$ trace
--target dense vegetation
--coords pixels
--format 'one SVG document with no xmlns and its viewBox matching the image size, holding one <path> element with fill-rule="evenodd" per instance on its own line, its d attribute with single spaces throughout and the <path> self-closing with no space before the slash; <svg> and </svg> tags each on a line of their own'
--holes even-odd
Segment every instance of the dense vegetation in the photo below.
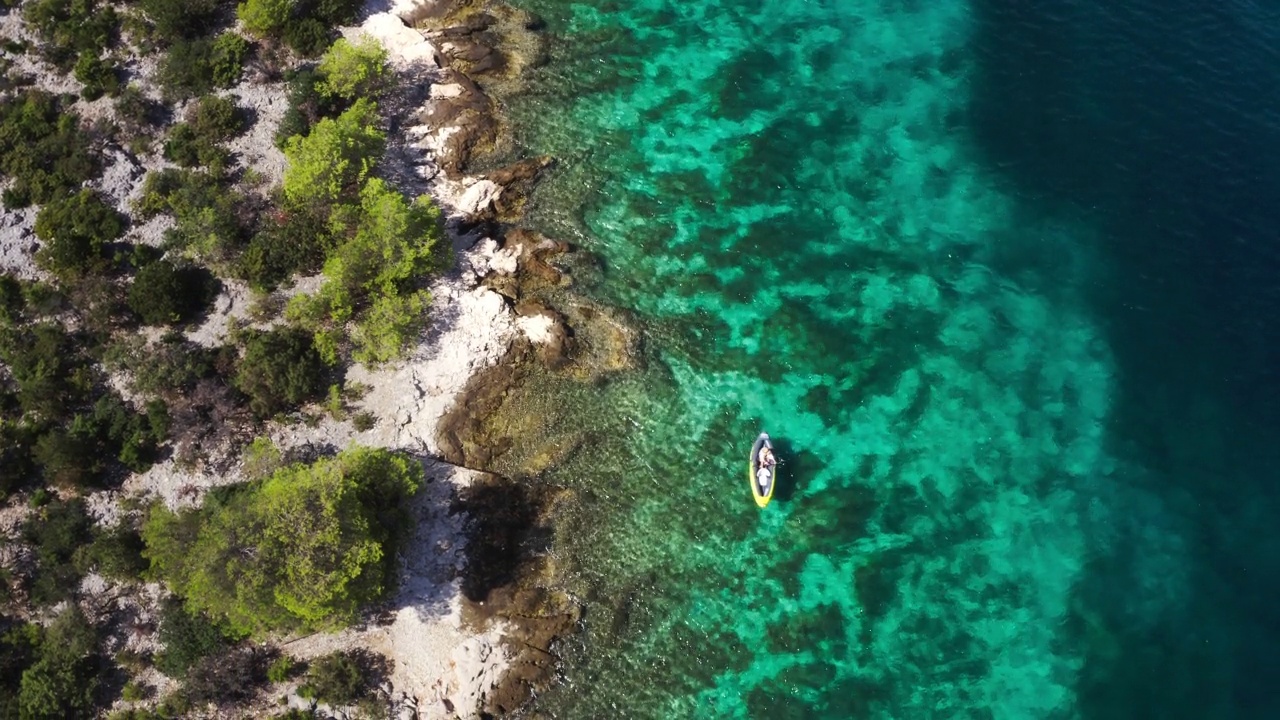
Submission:
<svg viewBox="0 0 1280 720">
<path fill-rule="evenodd" d="M 81 84 L 79 95 L 51 95 L 11 72 L 0 87 L 0 178 L 6 208 L 34 207 L 38 281 L 0 274 L 0 500 L 31 507 L 11 540 L 23 553 L 0 564 L 0 717 L 90 717 L 118 698 L 146 702 L 115 717 L 176 717 L 195 706 L 241 702 L 265 684 L 299 677 L 308 696 L 332 703 L 358 702 L 379 672 L 369 658 L 339 653 L 303 667 L 259 643 L 280 633 L 341 627 L 392 588 L 396 547 L 407 527 L 406 500 L 422 481 L 418 463 L 391 452 L 357 448 L 306 464 L 291 462 L 265 440 L 253 444 L 244 459 L 244 483 L 210 492 L 199 506 L 177 511 L 126 497 L 117 519 L 103 522 L 92 491 L 119 491 L 125 478 L 171 456 L 180 468 L 230 456 L 266 422 L 296 422 L 317 410 L 344 417 L 344 366 L 351 361 L 376 363 L 397 359 L 420 329 L 429 301 L 423 278 L 448 262 L 438 209 L 425 199 L 410 200 L 375 175 L 387 141 L 378 104 L 389 80 L 386 52 L 374 42 L 335 40 L 335 26 L 354 20 L 360 0 L 251 0 L 235 8 L 214 0 L 28 0 L 19 12 L 37 41 L 28 49 Z M 254 120 L 225 90 L 246 78 L 245 68 L 289 81 L 289 111 L 276 136 L 288 164 L 279 187 L 267 187 L 228 147 Z M 92 573 L 126 589 L 144 578 L 160 581 L 173 593 L 163 604 L 157 629 L 161 652 L 103 654 L 102 647 L 120 647 L 119 618 L 90 621 L 80 609 L 82 581 Z M 324 275 L 315 293 L 258 304 L 251 324 L 235 322 L 213 343 L 194 332 L 227 281 L 244 280 L 265 298 L 302 273 Z M 128 207 L 102 177 L 105 150 L 160 154 L 174 166 L 148 174 Z M 129 56 L 157 57 L 157 89 L 128 82 Z M 148 666 L 182 682 L 179 691 L 158 699 L 138 678 Z M 173 221 L 160 244 L 139 244 L 138 224 L 164 214 Z M 351 419 L 358 428 L 373 423 L 367 412 Z"/>
<path fill-rule="evenodd" d="M 207 503 L 202 509 L 174 512 L 157 505 L 142 531 L 153 575 L 187 598 L 188 607 L 223 622 L 236 635 L 264 635 L 273 631 L 332 629 L 352 621 L 359 607 L 380 597 L 393 581 L 395 547 L 408 522 L 404 501 L 421 483 L 421 469 L 413 460 L 382 450 L 355 448 L 308 465 L 289 465 L 219 503 Z"/>
</svg>

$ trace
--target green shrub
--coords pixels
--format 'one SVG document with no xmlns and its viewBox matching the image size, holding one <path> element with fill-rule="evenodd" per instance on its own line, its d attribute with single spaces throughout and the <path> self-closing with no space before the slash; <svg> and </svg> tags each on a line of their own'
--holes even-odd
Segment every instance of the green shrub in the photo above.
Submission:
<svg viewBox="0 0 1280 720">
<path fill-rule="evenodd" d="M 282 683 L 292 678 L 297 670 L 298 665 L 294 659 L 287 655 L 281 655 L 268 666 L 267 673 L 267 678 L 272 683 Z"/>
<path fill-rule="evenodd" d="M 237 16 L 248 32 L 257 37 L 262 38 L 278 36 L 289 19 L 293 4 L 292 0 L 248 0 L 237 5 Z"/>
<path fill-rule="evenodd" d="M 190 605 L 226 622 L 235 632 L 259 635 L 272 631 L 335 628 L 353 621 L 359 607 L 382 596 L 394 579 L 396 548 L 411 521 L 405 506 L 407 499 L 421 484 L 421 467 L 411 459 L 380 449 L 354 448 L 309 466 L 295 465 L 279 469 L 265 481 L 236 494 L 223 503 L 207 503 L 203 510 L 174 513 L 158 504 L 142 530 L 153 573 L 187 598 Z"/>
<path fill-rule="evenodd" d="M 315 57 L 322 53 L 329 44 L 333 33 L 325 23 L 312 17 L 295 17 L 284 27 L 284 39 L 286 44 L 297 53 L 305 57 Z"/>
<path fill-rule="evenodd" d="M 136 681 L 129 681 L 123 687 L 121 693 L 121 699 L 127 702 L 136 702 L 144 700 L 148 695 L 147 688 Z"/>
<path fill-rule="evenodd" d="M 246 448 L 243 454 L 243 472 L 245 477 L 250 480 L 261 480 L 270 476 L 284 465 L 282 452 L 266 437 L 258 437 Z"/>
<path fill-rule="evenodd" d="M 286 328 L 253 334 L 248 341 L 234 379 L 234 385 L 250 399 L 250 408 L 260 417 L 269 417 L 287 409 L 318 398 L 325 387 L 326 368 L 313 346 L 311 334 L 297 329 Z"/>
<path fill-rule="evenodd" d="M 33 546 L 37 562 L 37 569 L 31 592 L 33 601 L 39 605 L 51 605 L 69 597 L 76 591 L 81 575 L 72 560 L 77 549 L 90 541 L 92 524 L 82 499 L 52 502 L 31 515 L 23 527 L 23 538 Z"/>
<path fill-rule="evenodd" d="M 33 664 L 39 655 L 43 632 L 40 626 L 33 623 L 15 623 L 11 625 L 8 617 L 0 617 L 0 660 L 0 717 L 8 719 L 19 717 L 17 697 L 20 689 L 20 682 L 23 672 Z"/>
<path fill-rule="evenodd" d="M 142 556 L 143 544 L 139 532 L 129 527 L 119 526 L 111 529 L 94 529 L 92 542 L 79 548 L 73 558 L 74 564 L 82 574 L 96 572 L 106 578 L 118 581 L 137 581 L 148 564 Z"/>
<path fill-rule="evenodd" d="M 379 179 L 370 180 L 362 189 L 360 206 L 335 210 L 333 224 L 346 224 L 348 240 L 329 253 L 324 265 L 325 283 L 315 296 L 299 295 L 292 300 L 286 314 L 314 331 L 345 326 L 353 317 L 357 324 L 352 336 L 355 359 L 374 364 L 397 358 L 421 328 L 430 299 L 429 293 L 415 287 L 425 275 L 444 266 L 448 246 L 443 242 L 439 209 L 427 197 L 411 204 Z"/>
<path fill-rule="evenodd" d="M 202 312 L 216 293 L 216 280 L 206 271 L 190 266 L 178 266 L 166 260 L 161 260 L 144 266 L 138 272 L 129 290 L 128 305 L 147 325 L 173 324 L 191 320 Z"/>
<path fill-rule="evenodd" d="M 308 135 L 291 137 L 283 150 L 288 163 L 283 180 L 283 189 L 288 200 L 295 205 L 318 204 L 329 207 L 341 198 L 356 193 L 372 168 L 381 157 L 385 146 L 385 135 L 375 126 L 378 120 L 376 104 L 362 99 L 336 118 L 324 118 L 317 122 Z"/>
<path fill-rule="evenodd" d="M 155 657 L 155 667 L 169 677 L 180 678 L 186 676 L 189 670 L 204 658 L 216 655 L 229 647 L 229 641 L 219 624 L 201 613 L 188 610 L 179 599 L 170 597 L 162 603 L 160 624 L 158 636 L 164 647 Z"/>
<path fill-rule="evenodd" d="M 154 33 L 160 41 L 169 44 L 178 44 L 183 40 L 190 40 L 202 37 L 212 32 L 215 27 L 221 3 L 217 0 L 140 0 L 141 7 L 154 26 Z"/>
<path fill-rule="evenodd" d="M 183 166 L 192 167 L 205 166 L 215 175 L 221 175 L 229 161 L 229 153 L 219 144 L 245 131 L 247 119 L 231 100 L 216 95 L 206 95 L 194 104 L 187 114 L 186 121 L 173 126 L 164 148 L 165 157 Z"/>
<path fill-rule="evenodd" d="M 122 89 L 115 102 L 115 109 L 120 120 L 127 130 L 132 133 L 137 133 L 160 123 L 163 107 L 146 96 L 138 85 L 131 83 Z"/>
<path fill-rule="evenodd" d="M 74 67 L 74 78 L 84 85 L 82 96 L 86 101 L 93 101 L 105 95 L 116 97 L 120 91 L 120 80 L 118 68 L 113 64 L 102 59 L 95 52 L 87 51 L 81 53 Z"/>
<path fill-rule="evenodd" d="M 312 16 L 328 26 L 340 26 L 352 24 L 364 4 L 362 0 L 299 0 L 299 14 Z"/>
<path fill-rule="evenodd" d="M 244 60 L 248 47 L 244 39 L 229 31 L 214 38 L 185 39 L 174 42 L 161 62 L 157 77 L 165 96 L 171 100 L 179 100 L 207 94 L 216 88 L 231 87 L 238 81 L 242 73 Z"/>
<path fill-rule="evenodd" d="M 314 272 L 320 269 L 326 247 L 332 242 L 325 213 L 319 208 L 304 206 L 296 208 L 286 208 L 268 217 L 249 243 L 239 262 L 239 274 L 256 289 L 268 292 L 296 273 Z"/>
<path fill-rule="evenodd" d="M 188 341 L 179 333 L 170 333 L 161 337 L 159 341 L 148 345 L 137 343 L 120 343 L 108 350 L 104 360 L 111 367 L 127 369 L 132 373 L 132 388 L 137 392 L 148 395 L 162 394 L 171 396 L 189 394 L 199 379 L 210 377 L 215 374 L 216 351 Z"/>
<path fill-rule="evenodd" d="M 97 57 L 99 52 L 115 45 L 119 32 L 119 18 L 111 5 L 100 6 L 92 0 L 37 0 L 26 5 L 23 14 L 24 19 L 43 41 L 42 53 L 46 59 L 63 71 L 69 70 L 78 58 L 88 54 Z"/>
<path fill-rule="evenodd" d="M 166 242 L 170 247 L 213 262 L 225 261 L 234 256 L 242 245 L 245 229 L 242 219 L 242 196 L 219 184 L 215 178 L 207 173 L 181 169 L 170 168 L 150 174 L 145 178 L 143 194 L 134 208 L 143 219 L 164 212 L 170 213 L 175 218 L 175 225 L 166 235 Z"/>
<path fill-rule="evenodd" d="M 216 87 L 227 88 L 234 86 L 239 80 L 243 72 L 243 64 L 249 48 L 248 42 L 244 38 L 228 30 L 216 37 L 213 43 L 211 66 L 213 83 Z"/>
<path fill-rule="evenodd" d="M 7 274 L 0 274 L 0 323 L 18 323 L 22 317 L 26 302 L 23 292 L 23 284 L 16 278 Z"/>
<path fill-rule="evenodd" d="M 164 157 L 183 167 L 206 167 L 212 174 L 221 175 L 229 161 L 229 153 L 215 142 L 210 142 L 201 137 L 193 127 L 185 123 L 178 123 L 170 131 L 163 148 Z"/>
<path fill-rule="evenodd" d="M 88 386 L 83 360 L 73 339 L 60 325 L 50 322 L 41 322 L 28 326 L 0 331 L 0 358 L 8 365 L 11 378 L 18 390 L 18 400 L 21 410 L 43 423 L 63 417 L 67 409 L 83 401 L 87 394 Z"/>
<path fill-rule="evenodd" d="M 364 695 L 368 688 L 365 672 L 356 656 L 350 653 L 338 652 L 317 659 L 311 662 L 306 677 L 306 683 L 298 692 L 303 698 L 312 698 L 332 706 L 341 706 L 350 705 Z"/>
<path fill-rule="evenodd" d="M 367 35 L 354 44 L 343 38 L 336 40 L 319 62 L 318 69 L 323 78 L 319 88 L 324 95 L 352 102 L 360 98 L 375 98 L 383 89 L 388 79 L 387 52 L 377 40 Z"/>
<path fill-rule="evenodd" d="M 19 718 L 77 718 L 94 716 L 94 695 L 99 684 L 97 656 L 97 632 L 76 605 L 72 603 L 56 617 L 45 632 L 35 662 L 22 672 L 17 700 Z"/>
<path fill-rule="evenodd" d="M 36 467 L 32 453 L 32 447 L 35 441 L 36 434 L 30 426 L 20 421 L 0 416 L 0 500 L 7 498 L 10 493 L 20 488 L 33 478 Z"/>
<path fill-rule="evenodd" d="M 216 703 L 232 703 L 246 700 L 252 697 L 258 688 L 266 683 L 265 655 L 250 648 L 239 648 L 201 659 L 188 673 L 183 688 L 185 693 L 194 704 Z"/>
<path fill-rule="evenodd" d="M 126 219 L 94 191 L 86 188 L 75 194 L 53 200 L 41 208 L 36 217 L 34 232 L 44 245 L 37 254 L 36 259 L 42 267 L 62 277 L 66 278 L 103 270 L 106 266 L 106 246 L 120 237 L 124 232 Z"/>
<path fill-rule="evenodd" d="M 135 472 L 144 471 L 153 459 L 157 445 L 163 440 L 164 424 L 157 425 L 157 418 L 140 415 L 130 410 L 118 396 L 106 392 L 86 411 L 75 414 L 65 426 L 55 426 L 43 434 L 35 443 L 34 456 L 48 480 L 60 486 L 77 487 L 96 482 L 114 458 Z"/>
<path fill-rule="evenodd" d="M 241 134 L 248 128 L 247 119 L 243 111 L 229 98 L 216 95 L 206 95 L 195 102 L 187 112 L 186 120 L 199 136 L 213 142 L 223 142 Z"/>
<path fill-rule="evenodd" d="M 0 99 L 0 172 L 12 179 L 13 185 L 4 191 L 3 202 L 10 208 L 24 207 L 32 203 L 44 203 L 77 191 L 86 182 L 97 176 L 101 167 L 100 159 L 90 151 L 88 138 L 80 129 L 78 116 L 68 110 L 58 98 L 38 90 L 29 90 L 22 94 Z"/>
<path fill-rule="evenodd" d="M 372 429 L 376 423 L 376 417 L 372 412 L 364 411 L 356 414 L 353 418 L 353 425 L 356 430 L 362 432 Z"/>
</svg>

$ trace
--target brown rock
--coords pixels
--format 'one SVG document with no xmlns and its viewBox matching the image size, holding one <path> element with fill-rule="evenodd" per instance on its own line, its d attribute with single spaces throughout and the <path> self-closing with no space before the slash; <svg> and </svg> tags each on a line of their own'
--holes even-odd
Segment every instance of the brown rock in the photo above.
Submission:
<svg viewBox="0 0 1280 720">
<path fill-rule="evenodd" d="M 554 164 L 554 159 L 549 156 L 538 156 L 525 159 L 488 173 L 485 178 L 503 187 L 503 192 L 494 202 L 493 209 L 497 218 L 511 225 L 519 222 L 521 213 L 534 184 L 542 171 Z"/>
<path fill-rule="evenodd" d="M 441 167 L 448 175 L 456 177 L 464 173 L 473 153 L 493 146 L 497 139 L 498 124 L 493 115 L 492 102 L 484 92 L 463 74 L 450 70 L 445 73 L 444 83 L 461 85 L 463 91 L 455 97 L 439 98 L 431 102 L 427 110 L 422 113 L 421 122 L 434 127 L 458 127 L 458 131 L 449 136 L 437 160 Z"/>
<path fill-rule="evenodd" d="M 551 320 L 551 340 L 547 342 L 535 343 L 536 352 L 545 365 L 552 369 L 561 369 L 569 363 L 574 347 L 572 332 L 565 322 L 564 316 L 540 300 L 525 299 L 517 303 L 514 310 L 517 314 L 525 317 L 542 316 Z"/>
</svg>

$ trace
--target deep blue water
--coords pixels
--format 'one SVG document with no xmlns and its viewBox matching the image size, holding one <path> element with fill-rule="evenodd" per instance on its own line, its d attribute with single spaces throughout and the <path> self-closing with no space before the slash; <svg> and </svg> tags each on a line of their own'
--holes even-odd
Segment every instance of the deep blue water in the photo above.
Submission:
<svg viewBox="0 0 1280 720">
<path fill-rule="evenodd" d="M 560 518 L 555 547 L 572 589 L 589 602 L 585 631 L 565 647 L 566 683 L 538 701 L 554 717 L 1280 718 L 1280 539 L 1280 410 L 1280 9 L 1240 2 L 905 0 L 619 0 L 599 6 L 564 0 L 520 0 L 547 18 L 553 57 L 511 107 L 526 147 L 562 161 L 535 198 L 532 218 L 542 231 L 579 242 L 600 259 L 601 271 L 580 275 L 578 289 L 634 311 L 645 338 L 645 369 L 590 388 L 548 380 L 540 389 L 547 438 L 571 438 L 584 449 L 547 476 L 576 496 Z M 758 512 L 742 480 L 742 451 L 760 428 L 774 432 L 788 464 L 784 497 Z"/>
<path fill-rule="evenodd" d="M 1164 498 L 1180 498 L 1187 518 L 1191 617 L 1124 639 L 1127 672 L 1093 678 L 1089 695 L 1106 717 L 1275 717 L 1280 715 L 1280 605 L 1280 545 L 1275 538 L 1280 507 L 1280 192 L 1280 8 L 1271 3 L 1077 2 L 1051 9 L 1044 3 L 978 2 L 980 69 L 973 108 L 975 128 L 988 162 L 999 169 L 1030 207 L 1075 215 L 1099 227 L 1098 250 L 1110 272 L 1088 295 L 1105 327 L 1120 372 L 1113 435 L 1151 474 L 1144 482 Z M 1099 579 L 1098 596 L 1117 591 Z"/>
</svg>

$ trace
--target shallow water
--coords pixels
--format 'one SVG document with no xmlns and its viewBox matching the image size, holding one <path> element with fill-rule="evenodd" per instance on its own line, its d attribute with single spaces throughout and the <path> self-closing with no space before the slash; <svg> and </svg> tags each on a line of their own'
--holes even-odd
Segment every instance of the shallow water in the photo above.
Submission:
<svg viewBox="0 0 1280 720">
<path fill-rule="evenodd" d="M 1274 717 L 1276 665 L 1266 652 L 1280 625 L 1259 584 L 1280 562 L 1265 531 L 1276 508 L 1274 333 L 1277 277 L 1275 177 L 1280 117 L 1274 78 L 1275 15 L 1244 3 L 1076 2 L 1038 9 L 993 1 L 618 1 L 595 7 L 561 0 L 519 0 L 548 20 L 553 59 L 510 106 L 526 148 L 560 158 L 559 170 L 538 190 L 532 221 L 549 234 L 582 243 L 602 259 L 602 270 L 581 275 L 583 290 L 638 313 L 648 364 L 599 388 L 542 378 L 526 402 L 543 404 L 539 432 L 584 443 L 549 479 L 576 490 L 557 527 L 555 551 L 589 608 L 585 632 L 566 647 L 567 681 L 536 704 L 557 718 L 889 718 Z M 778 499 L 758 511 L 746 483 L 746 453 L 760 429 L 772 433 L 784 460 Z"/>
</svg>

